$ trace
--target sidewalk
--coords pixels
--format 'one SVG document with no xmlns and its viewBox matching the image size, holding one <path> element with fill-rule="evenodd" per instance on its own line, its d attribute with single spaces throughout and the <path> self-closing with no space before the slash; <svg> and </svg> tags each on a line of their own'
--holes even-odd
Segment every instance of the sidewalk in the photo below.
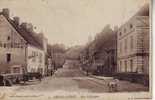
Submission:
<svg viewBox="0 0 155 100">
<path fill-rule="evenodd" d="M 113 77 L 109 77 L 99 76 L 93 75 L 89 75 L 90 77 L 102 80 L 113 80 L 114 78 Z"/>
<path fill-rule="evenodd" d="M 88 73 L 88 77 L 90 77 L 102 80 L 113 80 L 115 78 L 111 77 L 99 76 L 93 75 L 89 73 Z M 86 72 L 81 70 L 85 76 L 86 74 L 87 76 L 87 73 Z"/>
<path fill-rule="evenodd" d="M 129 82 L 130 81 L 120 80 L 119 79 L 118 86 L 118 92 L 130 92 L 137 91 L 135 92 L 142 91 L 149 91 L 149 87 L 147 87 L 141 84 Z M 100 76 L 90 75 L 88 76 L 99 80 L 102 82 L 105 82 L 106 84 L 114 79 L 113 77 L 108 77 Z"/>
</svg>

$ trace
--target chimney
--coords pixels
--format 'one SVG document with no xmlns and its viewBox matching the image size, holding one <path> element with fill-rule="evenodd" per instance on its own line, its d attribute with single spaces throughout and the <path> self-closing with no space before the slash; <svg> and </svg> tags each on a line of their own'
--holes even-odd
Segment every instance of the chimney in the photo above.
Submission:
<svg viewBox="0 0 155 100">
<path fill-rule="evenodd" d="M 7 18 L 11 17 L 10 16 L 10 12 L 8 8 L 4 8 L 2 11 L 3 15 Z"/>
<path fill-rule="evenodd" d="M 31 23 L 27 23 L 25 22 L 21 24 L 21 28 L 22 27 L 28 31 L 31 32 L 33 32 L 33 25 Z"/>
<path fill-rule="evenodd" d="M 24 22 L 23 23 L 22 22 L 20 26 L 23 28 L 26 29 L 26 24 L 28 23 Z"/>
<path fill-rule="evenodd" d="M 13 17 L 14 23 L 18 26 L 20 23 L 20 18 L 16 16 L 17 17 Z"/>
<path fill-rule="evenodd" d="M 33 32 L 33 27 L 32 23 L 28 23 L 27 25 L 27 29 L 31 32 Z"/>
</svg>

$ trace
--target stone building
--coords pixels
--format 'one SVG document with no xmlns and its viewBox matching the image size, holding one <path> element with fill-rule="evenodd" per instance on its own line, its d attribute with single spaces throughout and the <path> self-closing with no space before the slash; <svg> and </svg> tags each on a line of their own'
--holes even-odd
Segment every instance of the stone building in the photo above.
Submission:
<svg viewBox="0 0 155 100">
<path fill-rule="evenodd" d="M 43 74 L 44 74 L 45 66 L 45 52 L 44 47 L 41 43 L 37 42 L 39 41 L 37 37 L 34 35 L 35 33 L 33 30 L 33 26 L 30 24 L 24 23 L 20 24 L 20 21 L 18 17 L 14 17 L 13 19 L 10 18 L 8 9 L 3 9 L 1 13 L 0 14 L 0 72 L 3 73 L 7 73 L 14 72 L 12 73 L 35 72 L 40 72 Z"/>
<path fill-rule="evenodd" d="M 144 74 L 148 74 L 149 72 L 149 31 L 150 27 L 149 20 L 149 7 L 148 5 L 144 5 L 139 11 L 124 24 L 119 28 L 117 35 L 117 71 L 118 73 L 129 72 L 140 73 Z"/>
</svg>

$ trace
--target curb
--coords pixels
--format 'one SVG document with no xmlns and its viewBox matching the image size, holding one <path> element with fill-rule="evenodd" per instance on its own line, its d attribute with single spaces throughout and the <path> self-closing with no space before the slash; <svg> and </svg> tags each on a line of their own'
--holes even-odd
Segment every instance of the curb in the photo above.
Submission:
<svg viewBox="0 0 155 100">
<path fill-rule="evenodd" d="M 101 79 L 101 75 L 100 77 L 90 74 L 88 74 L 88 78 L 89 77 L 97 79 L 107 81 L 105 80 L 107 79 L 102 78 Z M 85 74 L 87 77 L 87 73 L 84 71 L 82 71 L 84 75 Z M 113 79 L 113 77 L 109 79 L 108 79 L 106 80 L 109 80 Z"/>
<path fill-rule="evenodd" d="M 108 80 L 113 80 L 113 77 L 112 77 L 108 79 L 103 78 L 92 75 L 90 75 L 90 77 L 95 78 L 101 80 L 105 80 L 103 81 Z"/>
</svg>

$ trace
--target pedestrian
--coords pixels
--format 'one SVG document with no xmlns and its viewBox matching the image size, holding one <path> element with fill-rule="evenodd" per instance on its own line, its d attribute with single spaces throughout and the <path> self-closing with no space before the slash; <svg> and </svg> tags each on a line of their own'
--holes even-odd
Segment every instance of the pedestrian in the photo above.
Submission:
<svg viewBox="0 0 155 100">
<path fill-rule="evenodd" d="M 118 79 L 115 79 L 111 81 L 108 83 L 109 92 L 114 92 L 118 91 L 118 87 L 119 81 Z"/>
<path fill-rule="evenodd" d="M 40 73 L 38 73 L 38 78 L 41 83 L 42 80 L 42 74 Z"/>
</svg>

